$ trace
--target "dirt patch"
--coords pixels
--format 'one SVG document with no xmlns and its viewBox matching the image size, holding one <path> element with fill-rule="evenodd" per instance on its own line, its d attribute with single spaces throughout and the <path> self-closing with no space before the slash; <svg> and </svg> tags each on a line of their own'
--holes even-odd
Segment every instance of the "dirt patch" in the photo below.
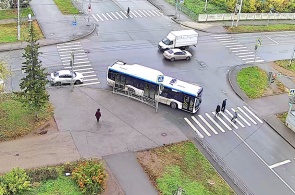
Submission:
<svg viewBox="0 0 295 195">
<path fill-rule="evenodd" d="M 285 67 L 282 67 L 273 62 L 271 62 L 271 66 L 276 70 L 284 75 L 295 78 L 295 74 L 294 72 L 284 68 Z M 294 82 L 295 82 L 294 78 L 293 81 Z"/>
<path fill-rule="evenodd" d="M 44 135 L 47 134 L 51 134 L 59 132 L 58 127 L 54 118 L 52 116 L 50 119 L 37 127 L 35 129 L 25 136 L 22 138 L 27 138 L 31 137 Z"/>
</svg>

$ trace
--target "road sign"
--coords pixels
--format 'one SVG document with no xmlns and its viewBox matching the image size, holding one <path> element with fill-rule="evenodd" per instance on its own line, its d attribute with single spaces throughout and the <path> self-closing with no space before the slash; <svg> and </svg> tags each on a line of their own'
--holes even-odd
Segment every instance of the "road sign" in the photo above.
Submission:
<svg viewBox="0 0 295 195">
<path fill-rule="evenodd" d="M 77 23 L 74 21 L 72 23 L 73 26 L 76 26 Z"/>
<path fill-rule="evenodd" d="M 259 46 L 263 45 L 262 44 L 262 42 L 261 38 L 258 38 L 257 41 L 256 45 L 257 44 Z"/>
<path fill-rule="evenodd" d="M 295 96 L 295 89 L 290 89 L 289 92 L 289 96 Z"/>
<path fill-rule="evenodd" d="M 158 75 L 157 77 L 157 81 L 158 83 L 162 83 L 164 80 L 164 75 Z"/>
<path fill-rule="evenodd" d="M 184 3 L 184 0 L 182 0 L 178 1 L 182 4 Z"/>
</svg>

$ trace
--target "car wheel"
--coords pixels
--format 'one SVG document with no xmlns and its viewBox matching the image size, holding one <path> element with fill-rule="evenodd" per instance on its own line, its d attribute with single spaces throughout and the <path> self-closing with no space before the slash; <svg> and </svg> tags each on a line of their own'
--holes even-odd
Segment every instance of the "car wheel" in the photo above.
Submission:
<svg viewBox="0 0 295 195">
<path fill-rule="evenodd" d="M 187 58 L 186 56 L 186 60 L 190 60 L 190 59 L 189 55 Z"/>
<path fill-rule="evenodd" d="M 173 101 L 170 105 L 172 109 L 177 109 L 177 104 L 174 102 Z"/>
<path fill-rule="evenodd" d="M 130 96 L 131 95 L 135 94 L 135 90 L 131 88 L 128 88 L 128 92 Z"/>
<path fill-rule="evenodd" d="M 169 60 L 174 61 L 175 61 L 175 58 L 174 57 Z"/>
<path fill-rule="evenodd" d="M 76 80 L 75 83 L 77 85 L 81 84 L 81 81 L 80 80 Z"/>
<path fill-rule="evenodd" d="M 56 82 L 57 87 L 58 86 L 61 86 L 61 82 Z"/>
</svg>

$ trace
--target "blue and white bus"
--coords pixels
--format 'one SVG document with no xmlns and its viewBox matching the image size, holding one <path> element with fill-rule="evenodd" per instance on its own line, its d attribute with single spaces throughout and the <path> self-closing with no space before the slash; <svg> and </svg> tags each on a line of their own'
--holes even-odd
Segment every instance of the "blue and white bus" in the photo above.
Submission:
<svg viewBox="0 0 295 195">
<path fill-rule="evenodd" d="M 121 61 L 117 61 L 108 67 L 107 78 L 107 84 L 115 88 L 118 88 L 124 91 L 135 95 L 153 99 L 159 102 L 170 106 L 174 109 L 181 109 L 195 114 L 198 110 L 202 101 L 201 95 L 202 97 L 203 88 L 197 84 L 193 84 L 189 83 L 167 76 L 163 76 L 162 72 L 141 65 L 135 64 L 127 64 Z M 159 75 L 164 77 L 163 82 L 157 83 Z"/>
</svg>

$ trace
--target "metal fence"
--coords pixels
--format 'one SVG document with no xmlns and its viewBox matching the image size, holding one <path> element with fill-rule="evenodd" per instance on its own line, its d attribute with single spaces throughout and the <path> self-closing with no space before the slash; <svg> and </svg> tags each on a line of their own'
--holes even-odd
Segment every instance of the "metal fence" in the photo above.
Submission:
<svg viewBox="0 0 295 195">
<path fill-rule="evenodd" d="M 229 177 L 240 190 L 246 195 L 254 195 L 250 190 L 235 173 L 228 167 L 225 163 L 217 154 L 214 150 L 205 139 L 203 139 L 197 136 L 195 136 L 196 139 L 214 160 Z"/>
<path fill-rule="evenodd" d="M 192 19 L 196 21 L 198 20 L 198 14 L 195 13 L 184 6 L 182 5 L 184 4 L 179 4 L 178 6 L 178 10 L 184 13 Z"/>
</svg>

